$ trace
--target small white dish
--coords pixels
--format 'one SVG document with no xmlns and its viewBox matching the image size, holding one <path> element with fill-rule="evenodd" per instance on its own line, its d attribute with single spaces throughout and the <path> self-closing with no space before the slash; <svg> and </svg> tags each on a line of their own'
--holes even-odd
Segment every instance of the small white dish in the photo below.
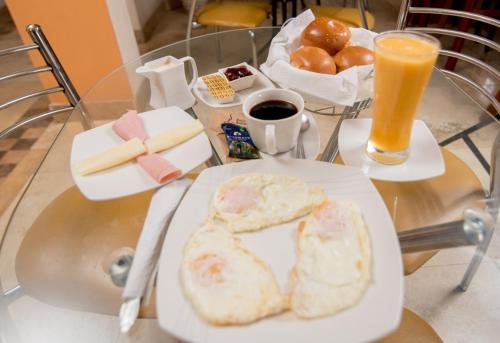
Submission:
<svg viewBox="0 0 500 343">
<path fill-rule="evenodd" d="M 239 91 L 252 87 L 257 77 L 257 73 L 256 75 L 251 69 L 250 65 L 249 65 L 245 62 L 239 64 L 219 69 L 219 73 L 221 73 L 228 81 L 231 86 L 235 91 Z M 236 79 L 232 81 L 229 80 L 225 74 L 225 71 L 230 68 L 235 68 L 238 67 L 246 67 L 252 74 L 247 76 Z"/>
<path fill-rule="evenodd" d="M 122 197 L 152 189 L 161 186 L 134 161 L 128 162 L 110 169 L 84 176 L 78 174 L 73 167 L 76 162 L 93 156 L 123 142 L 123 140 L 115 134 L 112 128 L 112 123 L 108 123 L 90 130 L 85 131 L 75 136 L 73 141 L 70 162 L 73 180 L 84 196 L 91 200 L 104 200 Z M 182 176 L 209 159 L 212 153 L 207 135 L 203 132 L 191 139 L 159 154 L 182 170 Z M 147 134 L 151 137 L 195 120 L 189 114 L 178 107 L 167 107 L 138 114 L 140 115 Z"/>
<path fill-rule="evenodd" d="M 308 130 L 302 133 L 303 144 L 306 159 L 315 160 L 317 156 L 320 152 L 320 135 L 316 120 L 312 114 L 307 111 L 302 112 L 309 118 L 310 126 Z M 260 152 L 262 159 L 273 158 L 296 158 L 296 145 L 292 150 L 280 154 L 272 155 Z"/>
<path fill-rule="evenodd" d="M 422 180 L 442 175 L 445 171 L 445 165 L 439 145 L 429 129 L 423 121 L 419 120 L 414 121 L 413 129 L 410 144 L 410 152 L 409 157 L 404 163 L 397 165 L 386 165 L 376 162 L 366 155 L 365 150 L 366 144 L 370 134 L 372 119 L 351 119 L 349 120 L 344 120 L 341 126 L 339 134 L 339 151 L 343 160 L 345 165 L 358 167 L 362 170 L 364 174 L 373 179 L 400 182 L 405 182 Z"/>
<path fill-rule="evenodd" d="M 248 64 L 248 68 L 256 77 L 255 81 L 252 87 L 236 92 L 235 96 L 232 102 L 221 104 L 214 98 L 210 94 L 206 86 L 201 77 L 199 77 L 193 89 L 193 92 L 197 99 L 206 105 L 215 108 L 220 108 L 231 107 L 241 105 L 246 98 L 252 93 L 259 90 L 269 88 L 277 88 L 272 81 L 271 81 L 259 71 Z"/>
<path fill-rule="evenodd" d="M 403 303 L 403 272 L 400 247 L 391 218 L 380 195 L 370 180 L 357 168 L 342 166 L 318 161 L 289 159 L 267 159 L 234 163 L 206 169 L 201 173 L 186 194 L 171 221 L 160 256 L 157 289 L 157 313 L 160 327 L 183 341 L 211 343 L 296 342 L 332 342 L 332 336 L 336 342 L 363 342 L 374 341 L 397 328 L 400 321 Z M 185 245 L 192 233 L 204 223 L 209 213 L 211 199 L 216 188 L 223 182 L 234 176 L 250 172 L 280 174 L 299 177 L 307 183 L 321 187 L 333 199 L 354 201 L 360 208 L 370 235 L 372 255 L 372 282 L 359 302 L 350 308 L 334 315 L 308 320 L 301 320 L 288 311 L 247 325 L 219 326 L 209 325 L 198 316 L 184 294 L 179 275 Z M 289 281 L 290 272 L 296 260 L 296 242 L 294 238 L 300 218 L 268 229 L 238 235 L 244 245 L 269 264 L 281 289 L 285 290 Z"/>
</svg>

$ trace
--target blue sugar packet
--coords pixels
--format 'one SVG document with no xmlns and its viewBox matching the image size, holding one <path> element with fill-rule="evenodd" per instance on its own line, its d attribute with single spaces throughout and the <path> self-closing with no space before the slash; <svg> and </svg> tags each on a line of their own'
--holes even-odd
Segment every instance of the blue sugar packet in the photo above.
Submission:
<svg viewBox="0 0 500 343">
<path fill-rule="evenodd" d="M 228 123 L 224 123 L 220 126 L 224 132 L 228 146 L 229 150 L 229 157 L 241 159 L 256 159 L 260 158 L 258 150 L 254 144 L 248 132 L 245 127 L 236 124 Z"/>
</svg>

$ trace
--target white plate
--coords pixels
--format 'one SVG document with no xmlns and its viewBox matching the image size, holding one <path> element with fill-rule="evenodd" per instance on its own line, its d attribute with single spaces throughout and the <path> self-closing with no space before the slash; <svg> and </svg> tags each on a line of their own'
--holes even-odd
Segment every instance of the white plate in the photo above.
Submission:
<svg viewBox="0 0 500 343">
<path fill-rule="evenodd" d="M 414 122 L 410 144 L 410 154 L 408 159 L 404 163 L 397 165 L 385 165 L 374 161 L 365 154 L 365 148 L 370 132 L 372 119 L 352 119 L 343 121 L 339 134 L 339 151 L 346 166 L 347 165 L 361 168 L 364 173 L 369 177 L 374 179 L 401 182 L 422 180 L 438 176 L 444 174 L 445 170 L 445 164 L 438 144 L 431 132 L 424 122 L 420 120 L 415 120 Z"/>
<path fill-rule="evenodd" d="M 320 135 L 318 127 L 315 119 L 313 115 L 308 111 L 304 111 L 304 114 L 308 117 L 310 122 L 310 126 L 308 130 L 302 133 L 304 149 L 306 159 L 316 159 L 316 158 L 320 151 Z M 279 154 L 275 155 L 271 155 L 261 152 L 260 153 L 263 159 L 270 158 L 295 158 L 296 154 L 296 146 L 292 150 Z"/>
<path fill-rule="evenodd" d="M 249 65 L 248 66 L 249 70 L 257 77 L 252 87 L 236 92 L 235 96 L 232 102 L 223 104 L 219 104 L 209 93 L 208 89 L 203 81 L 201 77 L 199 77 L 193 89 L 193 92 L 197 98 L 205 104 L 211 107 L 216 108 L 221 108 L 230 107 L 242 104 L 245 99 L 252 93 L 256 91 L 268 88 L 276 88 L 272 81 L 271 81 L 264 75 L 261 72 Z"/>
<path fill-rule="evenodd" d="M 403 301 L 403 273 L 400 248 L 392 221 L 381 197 L 369 179 L 356 168 L 334 165 L 319 161 L 288 159 L 268 159 L 229 164 L 204 170 L 193 184 L 178 208 L 167 233 L 160 259 L 157 293 L 157 308 L 159 324 L 162 328 L 183 340 L 191 342 L 243 343 L 268 342 L 366 342 L 380 337 L 399 327 Z M 196 314 L 184 295 L 181 287 L 179 274 L 183 253 L 183 249 L 191 234 L 203 224 L 208 214 L 210 200 L 217 186 L 231 177 L 250 172 L 271 173 L 296 176 L 308 183 L 320 186 L 333 198 L 353 201 L 360 206 L 370 233 L 373 257 L 372 283 L 359 303 L 353 307 L 335 315 L 313 320 L 299 320 L 290 312 L 264 319 L 250 325 L 218 327 L 207 324 Z M 295 234 L 298 220 L 253 233 L 240 235 L 245 246 L 269 263 L 283 291 L 288 281 L 289 272 L 295 261 Z"/>
<path fill-rule="evenodd" d="M 218 72 L 222 74 L 228 81 L 231 86 L 235 91 L 239 91 L 252 87 L 258 74 L 256 73 L 252 73 L 252 75 L 250 75 L 230 81 L 229 80 L 224 74 L 224 71 L 229 68 L 242 67 L 246 67 L 248 70 L 252 70 L 252 68 L 247 62 L 243 62 L 236 65 L 225 67 L 218 70 Z"/>
<path fill-rule="evenodd" d="M 82 176 L 75 172 L 73 165 L 78 161 L 88 158 L 124 142 L 112 129 L 112 122 L 81 133 L 75 136 L 73 142 L 70 162 L 73 179 L 84 196 L 91 200 L 103 200 L 121 197 L 141 192 L 161 186 L 135 162 L 130 162 L 93 174 Z M 207 135 L 203 132 L 195 137 L 173 148 L 159 153 L 165 158 L 174 164 L 177 168 L 181 169 L 183 175 L 187 173 L 208 159 L 212 153 Z M 140 113 L 144 127 L 150 137 L 190 122 L 194 120 L 189 114 L 177 107 L 169 107 Z"/>
</svg>

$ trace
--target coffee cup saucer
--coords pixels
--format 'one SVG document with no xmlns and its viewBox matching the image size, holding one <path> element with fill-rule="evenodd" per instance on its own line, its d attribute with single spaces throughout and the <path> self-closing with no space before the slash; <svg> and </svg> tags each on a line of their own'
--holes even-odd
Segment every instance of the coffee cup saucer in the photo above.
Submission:
<svg viewBox="0 0 500 343">
<path fill-rule="evenodd" d="M 368 157 L 365 151 L 366 144 L 370 133 L 372 119 L 352 119 L 348 120 L 344 120 L 341 126 L 339 134 L 339 151 L 345 165 L 361 168 L 364 174 L 373 179 L 389 181 L 402 182 L 417 181 L 439 176 L 445 173 L 445 165 L 439 145 L 430 130 L 424 122 L 420 120 L 415 120 L 413 126 L 412 135 L 410 143 L 410 153 L 408 158 L 404 163 L 396 165 L 387 165 L 379 163 Z"/>
<path fill-rule="evenodd" d="M 308 117 L 310 124 L 309 129 L 302 133 L 302 137 L 303 141 L 304 149 L 306 159 L 314 160 L 320 152 L 320 136 L 318 126 L 316 121 L 313 115 L 309 111 L 304 110 L 304 114 Z M 280 153 L 275 155 L 271 155 L 266 153 L 260 152 L 263 159 L 274 158 L 295 158 L 296 154 L 296 145 L 294 148 L 286 152 Z"/>
</svg>

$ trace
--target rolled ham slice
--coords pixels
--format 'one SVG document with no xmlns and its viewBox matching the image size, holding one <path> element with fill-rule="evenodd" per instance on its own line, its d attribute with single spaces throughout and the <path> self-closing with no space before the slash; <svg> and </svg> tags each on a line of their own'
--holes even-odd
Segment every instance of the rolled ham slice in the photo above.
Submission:
<svg viewBox="0 0 500 343">
<path fill-rule="evenodd" d="M 158 183 L 163 184 L 173 180 L 182 175 L 182 171 L 176 167 L 171 163 L 160 155 L 155 153 L 156 154 L 144 155 L 137 157 L 137 161 L 142 168 Z"/>
<path fill-rule="evenodd" d="M 123 139 L 128 141 L 134 138 L 138 138 L 142 141 L 146 140 L 148 137 L 143 125 L 142 121 L 138 114 L 136 110 L 129 110 L 120 118 L 113 123 L 112 127 L 115 133 Z"/>
</svg>

